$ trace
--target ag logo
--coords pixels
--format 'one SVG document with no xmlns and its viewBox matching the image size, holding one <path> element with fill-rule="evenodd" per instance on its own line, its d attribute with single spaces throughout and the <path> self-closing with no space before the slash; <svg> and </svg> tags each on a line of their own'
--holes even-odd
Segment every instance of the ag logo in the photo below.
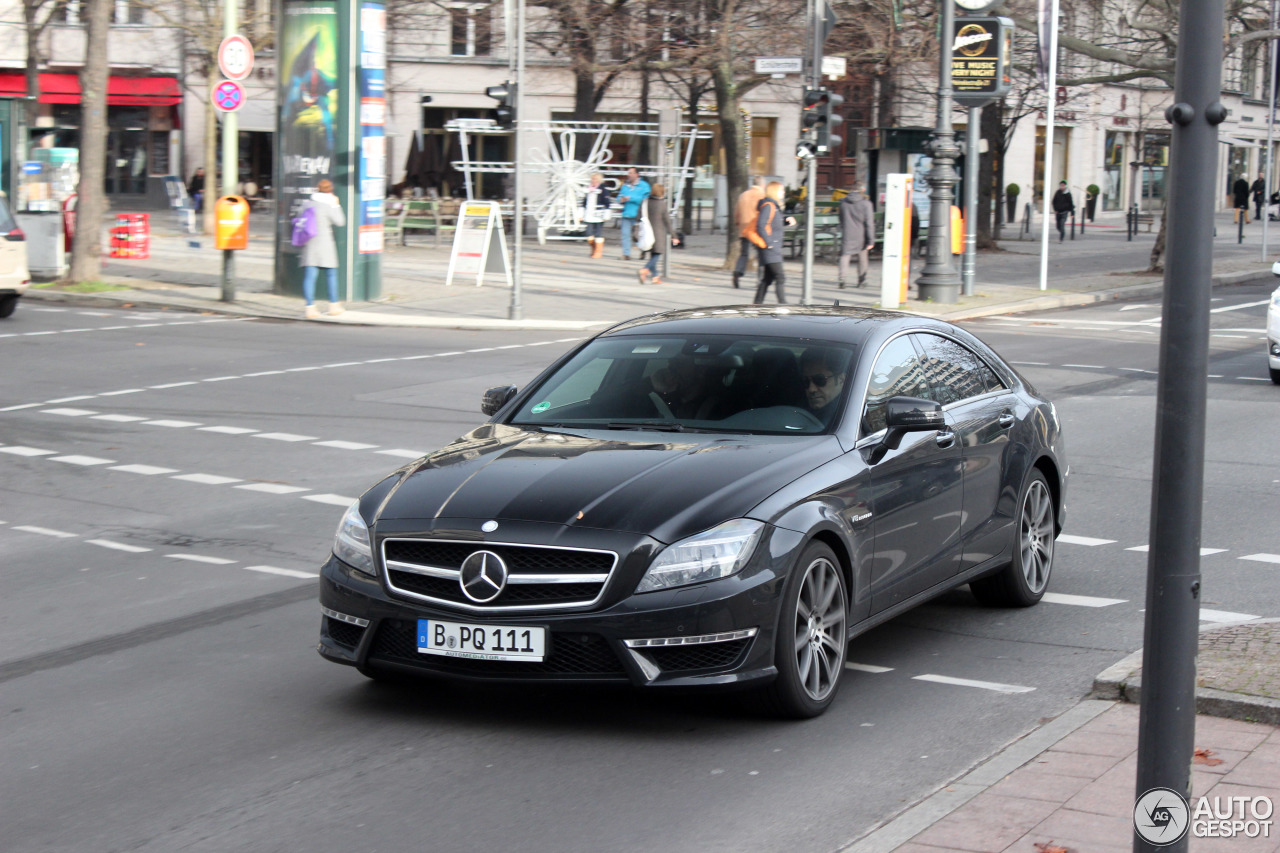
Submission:
<svg viewBox="0 0 1280 853">
<path fill-rule="evenodd" d="M 1133 819 L 1135 830 L 1144 841 L 1155 846 L 1166 846 L 1181 840 L 1189 828 L 1189 807 L 1184 797 L 1171 789 L 1161 787 L 1150 789 L 1138 798 L 1134 808 Z"/>
</svg>

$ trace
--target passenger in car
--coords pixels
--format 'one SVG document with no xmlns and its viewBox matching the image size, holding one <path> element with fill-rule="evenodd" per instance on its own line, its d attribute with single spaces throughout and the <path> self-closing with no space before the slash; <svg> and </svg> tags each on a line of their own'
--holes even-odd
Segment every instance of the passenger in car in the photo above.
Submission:
<svg viewBox="0 0 1280 853">
<path fill-rule="evenodd" d="M 672 415 L 679 419 L 691 419 L 704 420 L 723 415 L 720 410 L 724 395 L 723 370 L 712 371 L 711 364 L 683 355 L 671 359 L 666 366 L 656 371 L 650 378 L 654 391 L 668 407 Z"/>
<path fill-rule="evenodd" d="M 801 380 L 810 412 L 827 423 L 839 408 L 837 404 L 841 397 L 846 376 L 845 356 L 837 351 L 825 348 L 811 347 L 804 352 L 801 358 Z"/>
</svg>

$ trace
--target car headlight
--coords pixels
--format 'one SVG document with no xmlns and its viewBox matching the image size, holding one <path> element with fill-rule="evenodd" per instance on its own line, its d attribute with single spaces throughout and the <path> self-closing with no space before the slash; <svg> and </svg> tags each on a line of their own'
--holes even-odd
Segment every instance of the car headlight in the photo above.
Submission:
<svg viewBox="0 0 1280 853">
<path fill-rule="evenodd" d="M 362 573 L 376 577 L 376 573 L 370 541 L 370 531 L 359 511 L 359 502 L 357 499 L 346 512 L 338 525 L 333 546 L 333 552 L 336 557 Z"/>
<path fill-rule="evenodd" d="M 763 523 L 748 519 L 735 519 L 675 543 L 663 550 L 647 571 L 637 587 L 639 593 L 693 584 L 727 577 L 741 570 L 750 558 L 764 527 Z"/>
</svg>

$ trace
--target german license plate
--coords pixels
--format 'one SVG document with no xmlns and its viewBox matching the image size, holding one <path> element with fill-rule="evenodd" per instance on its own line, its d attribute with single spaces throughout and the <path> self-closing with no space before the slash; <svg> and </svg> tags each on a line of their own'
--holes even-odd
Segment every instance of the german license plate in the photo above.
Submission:
<svg viewBox="0 0 1280 853">
<path fill-rule="evenodd" d="M 478 625 L 437 620 L 419 619 L 417 625 L 417 649 L 420 653 L 467 659 L 505 661 L 543 661 L 546 653 L 546 628 L 526 626 Z"/>
</svg>

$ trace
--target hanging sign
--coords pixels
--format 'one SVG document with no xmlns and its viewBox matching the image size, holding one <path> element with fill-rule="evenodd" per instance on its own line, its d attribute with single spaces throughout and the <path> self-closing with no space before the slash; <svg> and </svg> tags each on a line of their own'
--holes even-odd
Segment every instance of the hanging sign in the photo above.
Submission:
<svg viewBox="0 0 1280 853">
<path fill-rule="evenodd" d="M 1011 87 L 1010 70 L 1013 24 L 1010 19 L 999 17 L 956 17 L 952 48 L 952 88 L 954 100 L 965 107 L 980 107 L 1004 97 Z"/>
<path fill-rule="evenodd" d="M 476 276 L 475 286 L 481 286 L 485 272 L 503 274 L 508 286 L 514 286 L 509 265 L 500 208 L 497 203 L 484 201 L 469 201 L 463 203 L 460 210 L 445 284 L 450 286 L 455 276 Z"/>
</svg>

